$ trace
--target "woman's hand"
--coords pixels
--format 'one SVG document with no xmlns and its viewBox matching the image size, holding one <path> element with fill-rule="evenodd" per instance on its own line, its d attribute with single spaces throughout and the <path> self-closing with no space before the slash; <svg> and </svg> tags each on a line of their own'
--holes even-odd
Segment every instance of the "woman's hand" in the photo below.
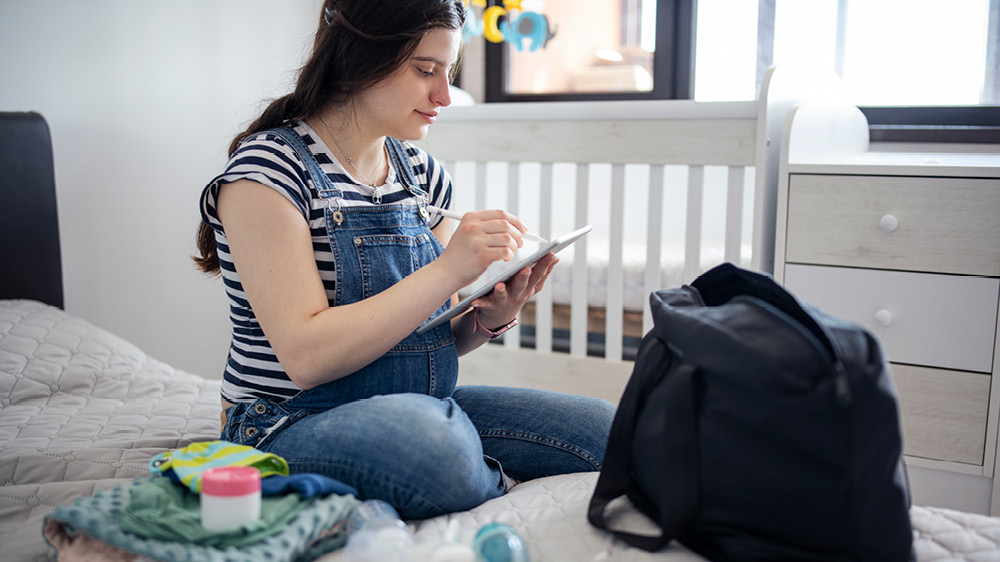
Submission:
<svg viewBox="0 0 1000 562">
<path fill-rule="evenodd" d="M 521 234 L 527 229 L 516 217 L 500 210 L 465 213 L 457 228 L 453 230 L 447 219 L 435 228 L 434 233 L 445 247 L 444 253 L 433 263 L 444 265 L 450 276 L 458 276 L 461 286 L 467 286 L 479 278 L 493 262 L 500 260 L 509 261 L 522 244 Z M 558 259 L 551 252 L 531 267 L 523 268 L 508 281 L 495 285 L 490 293 L 473 301 L 472 305 L 480 310 L 479 319 L 482 324 L 491 329 L 507 324 L 517 315 L 524 304 L 544 287 L 544 283 Z M 487 340 L 474 332 L 471 314 L 464 314 L 452 321 L 452 327 L 460 356 L 481 345 Z M 457 303 L 457 297 L 453 294 L 453 304 Z"/>
<path fill-rule="evenodd" d="M 513 277 L 506 282 L 497 284 L 489 294 L 471 302 L 472 306 L 479 309 L 479 322 L 490 329 L 502 326 L 511 321 L 530 298 L 541 291 L 554 266 L 559 260 L 554 254 L 549 253 L 532 266 L 523 268 Z"/>
<path fill-rule="evenodd" d="M 492 263 L 502 260 L 509 261 L 523 244 L 521 234 L 527 230 L 518 218 L 502 210 L 473 211 L 466 213 L 448 240 L 444 252 L 438 260 L 447 263 L 451 272 L 456 275 L 461 286 L 467 286 L 480 277 Z"/>
</svg>

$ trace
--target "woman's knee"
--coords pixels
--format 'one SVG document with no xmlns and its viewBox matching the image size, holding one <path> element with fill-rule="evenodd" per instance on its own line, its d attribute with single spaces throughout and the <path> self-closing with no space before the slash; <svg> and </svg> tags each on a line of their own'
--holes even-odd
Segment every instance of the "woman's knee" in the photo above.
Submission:
<svg viewBox="0 0 1000 562">
<path fill-rule="evenodd" d="M 468 417 L 454 401 L 413 394 L 379 396 L 345 405 L 295 424 L 284 437 L 282 449 L 288 450 L 288 437 L 303 449 L 287 459 L 295 471 L 325 472 L 358 488 L 363 497 L 383 499 L 394 505 L 405 517 L 419 518 L 470 508 L 503 493 L 501 472 L 485 460 L 477 430 Z"/>
<path fill-rule="evenodd" d="M 406 482 L 383 486 L 383 493 L 392 495 L 387 500 L 393 500 L 408 517 L 419 518 L 468 509 L 500 495 L 506 490 L 498 463 L 485 459 L 478 431 L 463 410 L 452 399 L 437 399 L 419 395 L 395 395 L 386 398 L 383 402 L 387 416 L 393 419 L 398 431 L 393 431 L 391 437 L 394 444 L 389 447 L 387 465 L 397 464 L 398 468 L 386 471 L 393 474 L 406 474 Z"/>
<path fill-rule="evenodd" d="M 454 396 L 478 429 L 487 454 L 501 460 L 515 478 L 527 479 L 566 472 L 600 470 L 616 408 L 606 400 L 533 389 L 471 386 L 457 389 Z"/>
</svg>

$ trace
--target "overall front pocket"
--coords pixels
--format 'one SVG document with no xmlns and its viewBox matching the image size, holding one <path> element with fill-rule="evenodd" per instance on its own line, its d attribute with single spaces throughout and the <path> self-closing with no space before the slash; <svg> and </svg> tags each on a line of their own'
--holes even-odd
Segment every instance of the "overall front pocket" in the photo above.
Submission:
<svg viewBox="0 0 1000 562">
<path fill-rule="evenodd" d="M 420 233 L 413 236 L 402 234 L 390 234 L 358 235 L 353 238 L 353 244 L 362 276 L 363 290 L 362 298 L 368 298 L 381 292 L 435 259 L 438 254 L 429 234 Z"/>
</svg>

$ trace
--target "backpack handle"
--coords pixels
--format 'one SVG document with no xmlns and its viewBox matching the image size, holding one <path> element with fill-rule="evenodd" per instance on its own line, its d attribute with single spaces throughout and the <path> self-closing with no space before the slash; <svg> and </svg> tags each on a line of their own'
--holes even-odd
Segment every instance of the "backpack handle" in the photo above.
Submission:
<svg viewBox="0 0 1000 562">
<path fill-rule="evenodd" d="M 699 482 L 694 383 L 697 368 L 687 363 L 679 363 L 661 339 L 650 333 L 644 339 L 632 375 L 624 392 L 612 426 L 602 468 L 588 510 L 588 520 L 596 527 L 609 531 L 629 544 L 651 552 L 662 549 L 673 539 L 682 537 L 691 529 L 697 513 Z M 610 528 L 604 515 L 609 502 L 626 494 L 638 508 L 657 523 L 661 531 L 659 536 L 642 535 Z M 641 490 L 633 483 L 633 475 L 642 468 L 633 465 L 635 441 L 646 444 L 646 450 L 640 451 L 643 466 L 657 471 L 655 490 Z M 637 419 L 643 409 L 651 409 L 652 413 L 662 419 L 662 424 L 643 424 L 641 436 L 636 434 Z M 655 434 L 650 434 L 650 425 L 654 426 Z"/>
</svg>

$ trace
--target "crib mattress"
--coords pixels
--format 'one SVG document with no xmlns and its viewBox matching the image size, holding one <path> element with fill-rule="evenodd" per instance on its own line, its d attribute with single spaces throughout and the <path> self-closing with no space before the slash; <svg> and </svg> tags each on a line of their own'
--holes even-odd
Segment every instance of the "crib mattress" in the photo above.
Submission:
<svg viewBox="0 0 1000 562">
<path fill-rule="evenodd" d="M 620 256 L 621 280 L 621 301 L 624 311 L 641 311 L 649 296 L 645 286 L 648 264 L 645 241 L 625 241 L 616 255 Z M 611 246 L 608 239 L 597 234 L 591 234 L 587 240 L 587 307 L 606 308 L 610 290 L 609 281 Z M 684 278 L 685 262 L 685 251 L 683 241 L 675 241 L 666 245 L 661 253 L 658 288 L 676 287 L 693 280 Z M 558 254 L 559 260 L 550 276 L 546 286 L 551 287 L 553 303 L 557 305 L 570 305 L 572 296 L 574 254 L 572 246 Z M 707 246 L 701 249 L 697 273 L 702 273 L 725 261 L 725 248 L 721 246 Z M 494 265 L 470 287 L 477 287 L 487 279 L 494 276 L 508 266 L 508 262 L 501 262 Z M 751 256 L 751 245 L 744 245 L 741 249 L 741 254 L 738 265 L 748 266 Z M 459 292 L 462 297 L 468 296 L 472 291 L 467 288 Z"/>
</svg>

